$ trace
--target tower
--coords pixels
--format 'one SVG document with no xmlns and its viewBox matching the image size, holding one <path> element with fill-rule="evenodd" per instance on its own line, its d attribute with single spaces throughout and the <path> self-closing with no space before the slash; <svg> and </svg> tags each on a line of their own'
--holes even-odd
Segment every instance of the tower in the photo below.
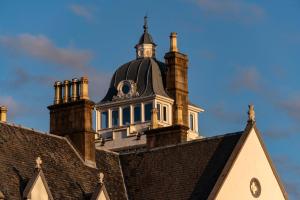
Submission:
<svg viewBox="0 0 300 200">
<path fill-rule="evenodd" d="M 189 119 L 188 108 L 189 104 L 188 91 L 188 59 L 187 55 L 179 52 L 177 46 L 177 33 L 172 32 L 170 36 L 170 50 L 164 56 L 168 71 L 167 70 L 166 83 L 166 89 L 170 97 L 174 99 L 173 110 L 173 124 L 179 124 L 189 126 Z"/>
</svg>

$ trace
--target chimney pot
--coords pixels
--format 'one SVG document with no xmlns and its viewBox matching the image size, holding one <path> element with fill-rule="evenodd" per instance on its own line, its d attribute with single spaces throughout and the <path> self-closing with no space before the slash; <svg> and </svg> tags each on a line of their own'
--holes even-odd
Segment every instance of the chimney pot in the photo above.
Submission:
<svg viewBox="0 0 300 200">
<path fill-rule="evenodd" d="M 63 85 L 64 87 L 64 93 L 63 102 L 66 103 L 69 101 L 70 93 L 70 81 L 69 80 L 65 80 Z"/>
<path fill-rule="evenodd" d="M 71 101 L 76 101 L 78 98 L 79 84 L 79 80 L 77 78 L 73 78 L 75 79 L 72 79 L 72 92 Z"/>
<path fill-rule="evenodd" d="M 54 104 L 58 104 L 62 102 L 62 83 L 60 81 L 56 81 L 54 85 L 55 91 Z"/>
<path fill-rule="evenodd" d="M 0 122 L 6 122 L 7 120 L 7 111 L 8 111 L 7 107 L 3 106 L 1 106 L 0 109 Z"/>
<path fill-rule="evenodd" d="M 81 77 L 80 84 L 80 99 L 87 99 L 87 100 L 89 99 L 88 90 L 88 77 Z"/>
<path fill-rule="evenodd" d="M 172 32 L 170 35 L 170 52 L 178 52 L 177 43 L 177 33 L 176 32 Z"/>
</svg>

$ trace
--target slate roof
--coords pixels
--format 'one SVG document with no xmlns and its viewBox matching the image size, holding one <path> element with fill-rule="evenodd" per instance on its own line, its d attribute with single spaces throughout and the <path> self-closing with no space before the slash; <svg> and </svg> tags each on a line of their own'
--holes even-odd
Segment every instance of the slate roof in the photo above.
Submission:
<svg viewBox="0 0 300 200">
<path fill-rule="evenodd" d="M 197 140 L 173 146 L 159 148 L 148 151 L 141 151 L 143 152 L 121 154 L 120 157 L 124 177 L 129 199 L 146 199 L 150 200 L 154 199 L 159 200 L 174 199 L 178 200 L 195 199 L 207 199 L 234 148 L 243 132 L 237 132 L 237 133 Z"/>
<path fill-rule="evenodd" d="M 216 182 L 229 157 L 233 151 L 243 132 L 241 132 L 197 140 L 175 145 L 156 148 L 150 150 L 144 149 L 136 149 L 128 152 L 124 151 L 119 153 L 103 150 L 96 150 L 96 160 L 97 168 L 92 168 L 84 164 L 84 163 L 66 139 L 61 137 L 41 133 L 31 130 L 4 123 L 0 123 L 0 189 L 8 199 L 20 199 L 22 193 L 28 182 L 34 173 L 35 160 L 37 156 L 41 157 L 43 161 L 42 169 L 50 190 L 54 199 L 89 199 L 94 191 L 97 187 L 97 175 L 100 171 L 104 173 L 104 182 L 109 196 L 111 200 L 132 199 L 177 199 L 206 199 Z"/>
<path fill-rule="evenodd" d="M 42 169 L 50 190 L 54 199 L 85 199 L 91 195 L 97 186 L 97 175 L 101 170 L 105 175 L 107 189 L 110 196 L 115 196 L 110 199 L 126 199 L 120 171 L 118 156 L 113 153 L 97 152 L 97 162 L 102 164 L 96 169 L 86 166 L 70 144 L 64 138 L 47 134 L 39 133 L 35 131 L 0 122 L 0 189 L 8 199 L 12 200 L 17 199 L 21 199 L 22 194 L 28 182 L 35 172 L 34 170 L 36 157 L 40 156 L 43 161 Z"/>
<path fill-rule="evenodd" d="M 118 94 L 117 87 L 120 82 L 124 80 L 133 80 L 137 85 L 137 92 L 139 93 L 139 97 L 145 97 L 153 95 L 159 95 L 171 98 L 167 94 L 165 90 L 166 86 L 165 80 L 167 69 L 166 65 L 159 61 L 154 58 L 140 58 L 131 61 L 119 67 L 115 72 L 111 80 L 110 86 L 106 95 L 98 104 L 100 104 L 112 101 L 114 96 Z"/>
</svg>

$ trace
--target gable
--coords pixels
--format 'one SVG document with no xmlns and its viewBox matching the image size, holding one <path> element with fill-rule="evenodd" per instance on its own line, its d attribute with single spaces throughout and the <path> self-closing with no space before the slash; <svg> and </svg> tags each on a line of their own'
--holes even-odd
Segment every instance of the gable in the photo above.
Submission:
<svg viewBox="0 0 300 200">
<path fill-rule="evenodd" d="M 279 181 L 276 176 L 276 172 L 273 170 L 271 161 L 269 160 L 267 155 L 261 142 L 258 134 L 256 129 L 252 128 L 246 138 L 244 142 L 223 183 L 214 199 L 220 200 L 223 199 L 239 200 L 240 199 L 263 199 L 282 200 L 286 199 L 285 195 L 282 191 Z"/>
<path fill-rule="evenodd" d="M 42 180 L 41 176 L 38 176 L 38 177 L 35 183 L 32 187 L 32 189 L 29 195 L 31 200 L 48 200 L 49 198 L 46 187 L 45 186 Z"/>
</svg>

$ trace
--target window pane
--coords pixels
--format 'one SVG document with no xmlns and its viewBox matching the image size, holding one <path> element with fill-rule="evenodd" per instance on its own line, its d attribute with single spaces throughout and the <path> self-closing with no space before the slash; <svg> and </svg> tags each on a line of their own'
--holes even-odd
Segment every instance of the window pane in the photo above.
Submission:
<svg viewBox="0 0 300 200">
<path fill-rule="evenodd" d="M 119 125 L 119 121 L 118 110 L 113 110 L 112 113 L 112 126 L 115 127 Z"/>
<path fill-rule="evenodd" d="M 190 114 L 190 129 L 193 130 L 194 130 L 194 115 L 192 114 Z"/>
<path fill-rule="evenodd" d="M 127 107 L 123 108 L 123 125 L 131 124 L 130 123 L 130 107 Z"/>
<path fill-rule="evenodd" d="M 139 105 L 135 105 L 134 110 L 134 122 L 140 122 L 141 120 L 141 106 Z"/>
<path fill-rule="evenodd" d="M 163 108 L 163 121 L 167 121 L 167 108 L 165 105 Z"/>
<path fill-rule="evenodd" d="M 108 113 L 106 110 L 105 112 L 101 112 L 101 127 L 102 129 L 107 128 L 108 128 Z"/>
<path fill-rule="evenodd" d="M 145 121 L 150 121 L 151 119 L 151 113 L 152 107 L 152 103 L 147 103 L 149 104 L 145 104 Z"/>
<path fill-rule="evenodd" d="M 157 106 L 157 110 L 158 120 L 160 120 L 160 115 L 161 111 L 160 113 L 161 106 L 158 102 Z"/>
</svg>

